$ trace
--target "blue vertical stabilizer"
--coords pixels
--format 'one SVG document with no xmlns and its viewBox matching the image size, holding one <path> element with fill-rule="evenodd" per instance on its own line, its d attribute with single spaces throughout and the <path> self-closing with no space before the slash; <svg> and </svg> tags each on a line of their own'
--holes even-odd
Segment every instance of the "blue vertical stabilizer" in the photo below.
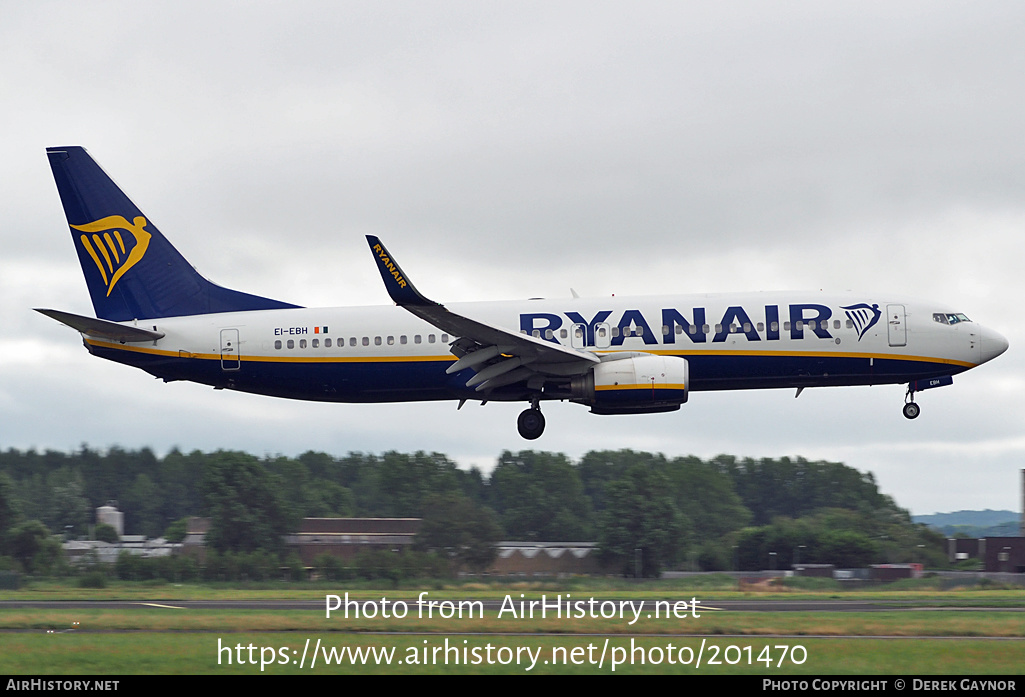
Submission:
<svg viewBox="0 0 1025 697">
<path fill-rule="evenodd" d="M 117 322 L 131 320 L 225 312 L 291 308 L 295 305 L 220 287 L 201 276 L 142 213 L 81 146 L 47 148 L 47 153 L 97 317 Z"/>
</svg>

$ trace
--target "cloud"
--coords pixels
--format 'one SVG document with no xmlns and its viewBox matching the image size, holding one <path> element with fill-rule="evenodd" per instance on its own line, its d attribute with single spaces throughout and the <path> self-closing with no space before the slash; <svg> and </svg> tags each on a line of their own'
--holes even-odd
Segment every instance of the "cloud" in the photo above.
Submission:
<svg viewBox="0 0 1025 697">
<path fill-rule="evenodd" d="M 898 501 L 918 512 L 968 507 L 1015 508 L 1025 368 L 1015 348 L 1025 337 L 1016 323 L 1025 162 L 1020 127 L 1025 101 L 1019 83 L 1025 61 L 1020 3 L 968 5 L 829 3 L 700 5 L 588 3 L 265 3 L 92 4 L 51 2 L 11 6 L 0 29 L 0 91 L 8 108 L 0 113 L 4 226 L 0 233 L 0 406 L 5 446 L 72 448 L 78 444 L 249 449 L 256 452 L 436 450 L 472 464 L 524 446 L 512 426 L 521 405 L 338 405 L 291 402 L 156 382 L 143 373 L 88 357 L 75 334 L 30 311 L 39 306 L 91 312 L 42 148 L 49 145 L 84 144 L 203 274 L 223 285 L 307 305 L 387 304 L 362 235 L 381 235 L 423 292 L 444 302 L 583 295 L 819 289 L 930 298 L 1006 334 L 1013 348 L 993 364 L 957 378 L 953 387 L 922 395 L 923 416 L 912 424 L 900 417 L 901 387 L 810 390 L 794 401 L 790 392 L 695 394 L 678 414 L 597 418 L 576 405 L 548 405 L 549 431 L 534 446 L 579 455 L 593 448 L 653 449 L 671 454 L 808 455 L 871 470 Z"/>
</svg>

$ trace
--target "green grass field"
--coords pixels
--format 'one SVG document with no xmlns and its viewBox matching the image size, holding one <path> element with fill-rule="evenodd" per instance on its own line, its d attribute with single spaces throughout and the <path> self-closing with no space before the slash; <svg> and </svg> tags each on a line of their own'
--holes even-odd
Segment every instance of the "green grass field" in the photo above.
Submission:
<svg viewBox="0 0 1025 697">
<path fill-rule="evenodd" d="M 620 619 L 599 617 L 530 619 L 506 616 L 500 619 L 493 608 L 482 618 L 425 619 L 415 616 L 416 588 L 364 589 L 350 593 L 368 599 L 407 600 L 411 612 L 404 618 L 346 619 L 337 611 L 329 620 L 323 610 L 226 610 L 177 608 L 174 600 L 308 599 L 322 603 L 326 593 L 344 594 L 346 589 L 269 588 L 246 590 L 192 586 L 125 584 L 91 591 L 46 584 L 0 594 L 0 600 L 61 599 L 124 599 L 142 604 L 121 609 L 63 609 L 5 608 L 0 614 L 0 674 L 101 675 L 162 674 L 370 674 L 527 673 L 588 674 L 921 675 L 1021 674 L 1025 652 L 1025 612 L 1025 590 L 896 590 L 848 592 L 797 590 L 755 593 L 690 584 L 629 584 L 600 582 L 592 584 L 472 584 L 428 587 L 431 599 L 512 598 L 516 600 L 570 593 L 574 600 L 588 598 L 702 600 L 701 617 Z M 920 607 L 869 612 L 775 612 L 713 611 L 716 599 L 863 599 L 907 601 Z"/>
<path fill-rule="evenodd" d="M 1021 642 L 998 642 L 973 639 L 948 640 L 707 637 L 496 636 L 426 635 L 385 636 L 347 633 L 163 633 L 143 632 L 127 634 L 6 634 L 0 673 L 128 675 L 135 674 L 266 674 L 274 675 L 317 674 L 610 674 L 879 675 L 971 675 L 1021 673 Z M 311 655 L 319 640 L 321 650 L 314 666 Z"/>
</svg>

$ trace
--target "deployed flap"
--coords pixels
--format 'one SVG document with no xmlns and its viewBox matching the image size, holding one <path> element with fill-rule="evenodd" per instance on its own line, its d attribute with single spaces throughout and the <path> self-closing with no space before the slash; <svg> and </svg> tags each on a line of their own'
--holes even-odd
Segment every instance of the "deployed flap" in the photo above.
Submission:
<svg viewBox="0 0 1025 697">
<path fill-rule="evenodd" d="M 490 325 L 464 317 L 450 311 L 442 305 L 426 298 L 416 289 L 377 237 L 368 235 L 367 240 L 378 264 L 379 271 L 390 296 L 395 303 L 441 330 L 457 337 L 470 340 L 481 348 L 496 346 L 501 348 L 500 353 L 520 359 L 517 365 L 525 365 L 541 373 L 549 373 L 546 367 L 556 363 L 563 364 L 563 369 L 557 372 L 562 375 L 587 372 L 594 364 L 600 363 L 600 359 L 589 352 L 580 351 L 511 330 Z M 479 371 L 485 368 L 482 361 L 467 366 Z M 490 385 L 486 382 L 477 389 L 499 386 L 495 382 Z M 567 364 L 579 363 L 578 369 Z M 516 373 L 526 379 L 526 373 Z M 497 356 L 497 361 L 502 362 L 502 356 Z"/>
<path fill-rule="evenodd" d="M 135 327 L 127 326 L 99 319 L 86 317 L 56 310 L 35 308 L 36 311 L 90 336 L 108 339 L 123 343 L 130 342 L 155 341 L 166 336 L 163 332 L 153 331 Z"/>
</svg>

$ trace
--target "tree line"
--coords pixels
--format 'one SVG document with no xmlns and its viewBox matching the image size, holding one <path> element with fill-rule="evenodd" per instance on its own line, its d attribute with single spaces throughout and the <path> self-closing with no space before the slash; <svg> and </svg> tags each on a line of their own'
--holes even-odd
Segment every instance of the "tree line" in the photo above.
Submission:
<svg viewBox="0 0 1025 697">
<path fill-rule="evenodd" d="M 159 458 L 150 449 L 97 451 L 84 446 L 73 453 L 6 450 L 0 453 L 0 556 L 28 571 L 55 555 L 47 533 L 73 538 L 88 536 L 96 507 L 114 501 L 124 514 L 125 534 L 181 536 L 187 515 L 212 518 L 206 544 L 219 552 L 284 554 L 280 536 L 295 529 L 303 517 L 416 517 L 424 520 L 417 544 L 421 551 L 447 555 L 468 568 L 487 566 L 497 541 L 597 542 L 605 560 L 622 573 L 652 575 L 669 568 L 714 570 L 784 568 L 797 561 L 854 566 L 883 562 L 918 561 L 943 565 L 942 538 L 910 520 L 909 513 L 879 491 L 873 476 L 838 463 L 784 457 L 755 459 L 723 455 L 707 460 L 631 451 L 591 451 L 575 462 L 563 454 L 533 451 L 503 452 L 489 475 L 476 468 L 464 470 L 440 453 L 352 453 L 339 457 L 312 451 L 296 457 L 259 457 L 239 452 L 171 452 Z"/>
</svg>

